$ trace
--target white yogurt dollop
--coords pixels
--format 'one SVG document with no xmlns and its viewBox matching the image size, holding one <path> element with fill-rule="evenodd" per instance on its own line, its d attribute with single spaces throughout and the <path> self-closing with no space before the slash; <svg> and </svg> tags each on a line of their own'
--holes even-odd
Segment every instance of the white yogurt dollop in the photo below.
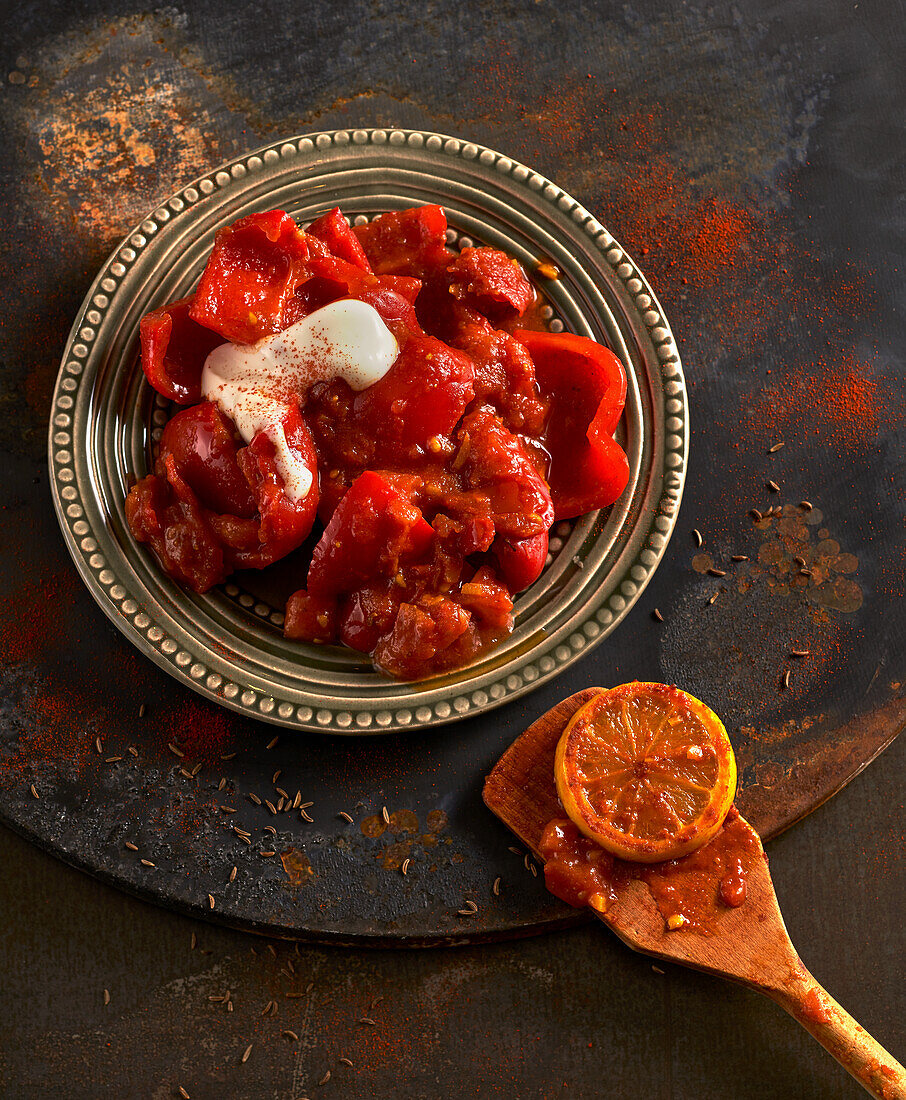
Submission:
<svg viewBox="0 0 906 1100">
<path fill-rule="evenodd" d="M 248 444 L 262 430 L 271 438 L 276 450 L 275 462 L 284 482 L 286 495 L 295 503 L 305 498 L 311 489 L 314 474 L 288 446 L 282 422 L 287 406 L 317 382 L 343 378 L 357 392 L 381 380 L 396 360 L 399 348 L 395 338 L 372 305 L 351 299 L 327 304 L 285 330 L 251 345 L 224 344 L 212 351 L 205 361 L 201 382 L 203 398 L 215 402 L 234 423 L 242 439 Z"/>
</svg>

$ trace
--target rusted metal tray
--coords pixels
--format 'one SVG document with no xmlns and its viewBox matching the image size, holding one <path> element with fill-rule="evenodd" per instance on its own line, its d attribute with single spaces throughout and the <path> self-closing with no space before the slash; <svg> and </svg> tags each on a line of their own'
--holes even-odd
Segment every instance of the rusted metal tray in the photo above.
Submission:
<svg viewBox="0 0 906 1100">
<path fill-rule="evenodd" d="M 808 812 L 859 771 L 895 736 L 906 719 L 900 520 L 888 489 L 897 467 L 890 418 L 864 433 L 826 433 L 821 446 L 809 446 L 797 423 L 779 416 L 769 397 L 800 385 L 801 366 L 791 353 L 766 384 L 737 369 L 715 375 L 708 364 L 696 364 L 695 438 L 680 527 L 652 581 L 616 632 L 536 691 L 444 728 L 402 731 L 377 739 L 280 730 L 204 699 L 148 661 L 102 616 L 74 569 L 58 531 L 39 445 L 51 406 L 23 362 L 3 367 L 7 392 L 23 391 L 21 430 L 6 430 L 0 619 L 0 819 L 66 861 L 151 901 L 260 932 L 339 942 L 429 944 L 523 934 L 580 919 L 550 897 L 479 799 L 483 777 L 506 746 L 542 711 L 587 684 L 609 684 L 635 677 L 676 681 L 720 711 L 738 750 L 745 813 L 768 838 Z M 878 373 L 873 400 L 894 409 L 896 380 Z M 282 791 L 307 809 L 277 811 Z"/>
</svg>

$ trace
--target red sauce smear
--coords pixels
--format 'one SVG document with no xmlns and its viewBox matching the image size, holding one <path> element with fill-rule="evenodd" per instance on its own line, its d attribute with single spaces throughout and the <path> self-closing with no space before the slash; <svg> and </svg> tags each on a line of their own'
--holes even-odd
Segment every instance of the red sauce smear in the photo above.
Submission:
<svg viewBox="0 0 906 1100">
<path fill-rule="evenodd" d="M 642 880 L 649 889 L 669 929 L 711 934 L 716 930 L 715 922 L 723 910 L 740 907 L 746 900 L 746 866 L 761 855 L 759 838 L 733 806 L 721 830 L 706 846 L 680 859 L 650 864 L 628 862 L 614 857 L 582 834 L 570 820 L 554 819 L 546 825 L 538 849 L 545 862 L 545 879 L 547 887 L 555 896 L 575 907 L 589 906 L 604 913 L 632 880 Z"/>
</svg>

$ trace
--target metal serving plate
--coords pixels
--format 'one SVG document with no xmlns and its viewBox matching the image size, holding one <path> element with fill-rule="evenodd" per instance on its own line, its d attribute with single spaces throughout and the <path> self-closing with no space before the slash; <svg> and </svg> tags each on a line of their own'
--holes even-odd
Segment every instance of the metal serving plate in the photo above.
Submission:
<svg viewBox="0 0 906 1100">
<path fill-rule="evenodd" d="M 67 343 L 53 398 L 49 445 L 52 492 L 60 526 L 81 576 L 106 615 L 146 656 L 201 694 L 246 716 L 289 727 L 336 734 L 382 733 L 449 722 L 496 707 L 547 682 L 615 629 L 641 594 L 661 559 L 675 523 L 686 472 L 689 436 L 687 395 L 677 347 L 659 304 L 635 263 L 596 219 L 558 186 L 514 160 L 474 143 L 429 132 L 373 129 L 308 134 L 244 155 L 190 184 L 151 213 L 116 249 L 94 282 Z M 200 597 L 171 581 L 128 530 L 123 507 L 128 486 L 148 470 L 152 444 L 170 412 L 144 380 L 138 360 L 138 324 L 145 312 L 191 291 L 219 228 L 253 211 L 282 207 L 304 225 L 337 204 L 352 220 L 424 203 L 441 203 L 447 211 L 452 239 L 493 245 L 517 257 L 530 273 L 539 259 L 554 261 L 563 277 L 544 285 L 554 331 L 562 327 L 609 344 L 628 367 L 628 403 L 619 433 L 632 471 L 626 491 L 614 506 L 557 529 L 544 575 L 516 602 L 516 630 L 501 646 L 467 668 L 415 683 L 394 683 L 375 672 L 368 661 L 346 649 L 305 645 L 282 638 L 282 599 L 304 582 L 304 558 L 295 557 L 260 575 L 244 574 Z"/>
</svg>

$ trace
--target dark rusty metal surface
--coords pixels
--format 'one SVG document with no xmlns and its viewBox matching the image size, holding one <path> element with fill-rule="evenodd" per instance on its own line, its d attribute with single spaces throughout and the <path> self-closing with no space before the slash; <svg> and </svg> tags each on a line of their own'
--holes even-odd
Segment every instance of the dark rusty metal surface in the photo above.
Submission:
<svg viewBox="0 0 906 1100">
<path fill-rule="evenodd" d="M 229 6 L 200 2 L 142 12 L 125 0 L 41 3 L 8 5 L 2 53 L 2 389 L 3 514 L 0 619 L 0 813 L 27 837 L 127 889 L 209 916 L 259 928 L 307 927 L 313 935 L 456 940 L 549 927 L 563 918 L 480 807 L 480 779 L 501 750 L 544 707 L 584 685 L 642 677 L 676 680 L 720 711 L 740 752 L 747 812 L 772 834 L 822 802 L 889 741 L 904 722 L 902 323 L 898 314 L 903 52 L 895 6 L 797 1 L 718 11 L 684 4 L 389 4 Z M 691 386 L 694 434 L 680 529 L 656 578 L 621 630 L 554 684 L 486 719 L 423 735 L 362 743 L 273 736 L 191 696 L 130 650 L 83 592 L 57 533 L 46 484 L 44 447 L 48 399 L 66 331 L 97 267 L 135 217 L 212 164 L 285 133 L 352 125 L 412 126 L 464 133 L 533 165 L 577 196 L 636 254 L 669 312 Z M 52 971 L 62 991 L 36 1004 L 12 982 L 0 1066 L 6 1096 L 97 1095 L 106 1081 L 112 1094 L 177 1095 L 176 1081 L 192 1081 L 191 1096 L 456 1096 L 465 1079 L 477 1096 L 590 1095 L 606 1065 L 619 1095 L 748 1096 L 856 1097 L 848 1082 L 767 1006 L 678 972 L 653 989 L 648 966 L 590 931 L 452 956 L 335 954 L 303 947 L 301 972 L 320 975 L 324 1002 L 284 1001 L 286 947 L 271 964 L 230 931 L 207 929 L 216 956 L 167 959 L 152 940 L 172 945 L 190 926 L 81 879 L 8 839 L 16 881 L 5 881 L 9 972 Z M 894 806 L 903 791 L 881 759 L 845 793 L 770 848 L 783 908 L 807 964 L 902 1058 L 902 832 Z M 307 884 L 301 858 L 288 860 L 297 885 L 264 846 L 270 813 L 216 790 L 219 780 L 264 797 L 279 766 L 286 791 L 313 800 L 314 825 L 280 817 L 281 848 L 303 850 L 315 873 Z M 416 814 L 416 833 L 363 837 L 360 822 L 382 808 Z M 380 1042 L 355 1021 L 387 982 L 399 990 Z M 182 777 L 166 743 L 175 732 L 191 744 L 198 782 Z M 205 1001 L 228 981 L 243 994 L 231 1019 Z M 105 1018 L 98 992 L 117 978 L 131 1002 Z M 255 839 L 250 847 L 222 828 L 221 798 Z M 336 1059 L 345 1051 L 370 1074 L 347 1082 Z M 756 524 L 746 513 L 777 503 L 786 511 Z M 280 991 L 279 1020 L 259 1017 L 266 999 Z M 408 1038 L 425 1015 L 436 1021 L 423 1044 Z M 718 1050 L 710 1028 L 687 1022 L 726 1019 Z M 477 919 L 455 914 L 468 896 L 480 903 Z M 260 1043 L 239 1076 L 246 1034 Z M 185 1039 L 211 1013 L 205 1044 Z M 392 864 L 411 843 L 407 878 Z M 432 834 L 427 814 L 441 810 L 447 824 Z M 282 1020 L 302 1038 L 281 1046 Z M 91 955 L 99 924 L 106 956 Z M 318 1090 L 322 1062 L 334 1078 Z"/>
<path fill-rule="evenodd" d="M 809 811 L 865 765 L 903 724 L 902 465 L 896 443 L 905 416 L 881 242 L 867 253 L 856 234 L 871 196 L 862 186 L 847 228 L 823 212 L 830 184 L 847 210 L 857 181 L 845 163 L 819 171 L 807 161 L 831 155 L 823 132 L 834 124 L 832 81 L 822 64 L 792 65 L 793 43 L 771 49 L 769 30 L 741 24 L 719 30 L 688 12 L 685 38 L 664 16 L 604 25 L 585 67 L 554 65 L 542 90 L 514 51 L 500 48 L 489 27 L 469 47 L 477 78 L 466 94 L 430 56 L 427 24 L 411 28 L 409 95 L 371 54 L 359 79 L 362 95 L 334 100 L 331 88 L 349 87 L 339 55 L 322 66 L 319 96 L 291 126 L 284 86 L 268 80 L 268 43 L 246 39 L 241 83 L 219 56 L 235 14 L 209 39 L 199 38 L 197 20 L 174 12 L 105 17 L 98 16 L 34 38 L 10 59 L 2 109 L 16 152 L 2 169 L 6 216 L 4 499 L 0 815 L 13 827 L 63 858 L 144 897 L 245 928 L 325 939 L 426 943 L 491 938 L 573 919 L 538 890 L 478 798 L 482 777 L 505 746 L 541 711 L 582 686 L 636 677 L 676 681 L 708 701 L 725 718 L 742 762 L 743 805 L 767 837 Z M 271 731 L 181 691 L 120 641 L 83 592 L 53 525 L 41 441 L 56 356 L 87 281 L 109 246 L 137 216 L 222 155 L 290 130 L 367 122 L 447 126 L 455 107 L 458 130 L 526 159 L 577 192 L 642 260 L 671 312 L 689 369 L 693 406 L 693 453 L 681 524 L 661 571 L 615 637 L 528 699 L 436 732 L 348 743 L 289 733 L 270 751 Z M 280 789 L 311 803 L 311 824 L 296 811 L 271 815 Z M 536 42 L 538 12 L 520 6 L 513 41 Z M 381 835 L 363 836 L 362 823 L 386 807 L 393 817 Z M 642 72 L 650 56 L 667 65 L 655 89 Z M 498 900 L 490 889 L 497 876 L 520 885 Z M 402 27 L 389 11 L 376 17 L 389 37 Z M 874 202 L 883 215 L 889 183 L 881 173 Z M 301 74 L 315 60 L 305 47 L 295 60 Z M 457 915 L 470 898 L 480 905 L 477 918 Z"/>
</svg>

